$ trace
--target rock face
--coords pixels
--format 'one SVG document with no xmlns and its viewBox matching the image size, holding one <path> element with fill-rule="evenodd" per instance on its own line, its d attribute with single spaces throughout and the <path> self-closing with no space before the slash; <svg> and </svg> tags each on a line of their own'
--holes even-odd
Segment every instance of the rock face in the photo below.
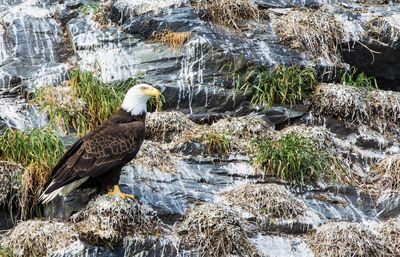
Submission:
<svg viewBox="0 0 400 257">
<path fill-rule="evenodd" d="M 67 70 L 72 67 L 91 71 L 104 82 L 116 82 L 133 77 L 162 87 L 167 112 L 149 114 L 147 124 L 148 135 L 136 160 L 124 167 L 120 182 L 123 192 L 135 194 L 140 201 L 130 201 L 108 196 L 93 197 L 95 193 L 81 191 L 44 209 L 48 221 L 31 220 L 19 223 L 1 242 L 17 255 L 62 256 L 259 256 L 282 257 L 341 256 L 330 246 L 338 244 L 345 254 L 356 253 L 360 256 L 389 256 L 395 250 L 380 241 L 383 235 L 395 245 L 396 239 L 370 224 L 383 225 L 386 218 L 397 218 L 400 208 L 397 181 L 398 174 L 400 97 L 399 92 L 399 3 L 382 1 L 263 0 L 247 1 L 130 0 L 98 1 L 94 4 L 79 0 L 39 0 L 35 1 L 3 0 L 0 4 L 0 130 L 10 128 L 24 129 L 46 125 L 46 117 L 28 103 L 29 94 L 42 86 L 55 85 L 56 92 L 62 90 L 58 85 L 68 77 Z M 299 192 L 280 181 L 256 172 L 251 164 L 253 156 L 250 142 L 257 137 L 279 138 L 293 131 L 315 140 L 329 149 L 341 165 L 336 184 L 322 184 Z M 273 106 L 270 110 L 251 105 L 249 97 L 235 94 L 233 90 L 238 79 L 235 74 L 260 66 L 271 67 L 278 64 L 313 66 L 328 83 L 320 85 L 316 97 L 297 106 Z M 369 91 L 332 83 L 338 77 L 335 72 L 351 65 L 375 77 L 383 90 Z M 9 163 L 0 163 L 0 203 L 4 206 L 18 186 L 14 179 L 19 173 L 20 166 L 12 166 L 15 173 L 9 173 Z M 210 155 L 207 145 L 200 139 L 206 133 L 225 135 L 230 141 L 230 149 L 221 155 Z M 177 33 L 186 37 L 159 40 L 164 33 Z M 370 246 L 363 254 L 357 242 Z M 7 213 L 0 212 L 0 216 L 10 217 Z M 65 221 L 54 221 L 55 217 Z"/>
</svg>

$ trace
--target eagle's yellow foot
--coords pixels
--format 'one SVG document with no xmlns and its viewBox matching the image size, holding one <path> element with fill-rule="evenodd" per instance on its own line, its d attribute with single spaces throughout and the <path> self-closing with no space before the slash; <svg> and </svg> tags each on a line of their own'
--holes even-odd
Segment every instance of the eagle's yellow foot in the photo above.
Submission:
<svg viewBox="0 0 400 257">
<path fill-rule="evenodd" d="M 119 187 L 118 185 L 114 185 L 113 189 L 106 194 L 111 195 L 116 195 L 124 199 L 126 198 L 131 199 L 135 199 L 135 196 L 130 194 L 128 194 L 121 192 Z"/>
</svg>

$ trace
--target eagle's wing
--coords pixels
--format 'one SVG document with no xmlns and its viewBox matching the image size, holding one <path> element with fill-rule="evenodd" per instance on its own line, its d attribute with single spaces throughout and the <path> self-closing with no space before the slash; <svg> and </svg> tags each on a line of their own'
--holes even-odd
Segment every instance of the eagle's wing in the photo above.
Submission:
<svg viewBox="0 0 400 257">
<path fill-rule="evenodd" d="M 75 183 L 74 188 L 80 185 L 90 177 L 97 177 L 117 167 L 121 167 L 132 159 L 137 153 L 143 140 L 145 127 L 143 122 L 132 122 L 121 124 L 108 124 L 100 126 L 96 129 L 80 139 L 67 151 L 54 168 L 52 172 L 50 182 L 43 194 L 41 198 L 44 199 L 49 194 L 58 190 L 57 195 L 61 188 L 67 186 L 77 181 L 81 184 Z M 67 191 L 72 191 L 71 188 L 70 186 Z"/>
</svg>

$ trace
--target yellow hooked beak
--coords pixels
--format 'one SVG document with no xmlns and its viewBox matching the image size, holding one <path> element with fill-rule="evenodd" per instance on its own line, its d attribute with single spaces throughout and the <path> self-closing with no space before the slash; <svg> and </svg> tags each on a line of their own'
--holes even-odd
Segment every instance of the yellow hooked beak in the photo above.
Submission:
<svg viewBox="0 0 400 257">
<path fill-rule="evenodd" d="M 161 92 L 157 89 L 153 87 L 150 87 L 150 86 L 143 89 L 142 90 L 143 94 L 148 96 L 153 97 L 159 98 L 161 96 Z"/>
</svg>

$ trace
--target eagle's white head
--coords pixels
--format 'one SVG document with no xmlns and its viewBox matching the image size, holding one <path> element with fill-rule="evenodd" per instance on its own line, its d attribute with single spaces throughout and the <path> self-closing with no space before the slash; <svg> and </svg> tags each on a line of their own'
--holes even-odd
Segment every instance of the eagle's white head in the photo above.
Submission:
<svg viewBox="0 0 400 257">
<path fill-rule="evenodd" d="M 159 97 L 161 94 L 159 90 L 147 84 L 138 84 L 129 89 L 125 96 L 122 104 L 122 108 L 126 111 L 131 113 L 131 115 L 138 115 L 147 112 L 146 104 L 148 99 L 150 99 L 152 96 Z"/>
</svg>

